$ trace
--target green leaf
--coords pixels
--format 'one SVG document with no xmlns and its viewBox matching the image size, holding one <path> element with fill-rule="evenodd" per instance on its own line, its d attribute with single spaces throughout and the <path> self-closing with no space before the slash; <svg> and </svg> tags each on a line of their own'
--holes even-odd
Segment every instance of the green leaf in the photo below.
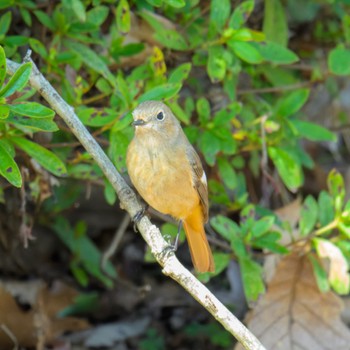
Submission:
<svg viewBox="0 0 350 350">
<path fill-rule="evenodd" d="M 58 236 L 62 241 L 70 250 L 74 254 L 75 258 L 83 267 L 88 273 L 102 281 L 106 286 L 110 287 L 114 286 L 112 282 L 100 269 L 100 263 L 102 258 L 101 253 L 94 243 L 84 232 L 82 234 L 76 231 L 80 229 L 77 225 L 74 230 L 67 220 L 62 217 L 58 217 L 53 224 L 52 227 Z M 117 276 L 113 266 L 109 261 L 106 265 L 106 270 L 110 276 Z"/>
<path fill-rule="evenodd" d="M 226 72 L 227 65 L 226 62 L 223 57 L 223 47 L 221 46 L 213 46 L 209 48 L 208 52 L 207 71 L 210 78 L 213 83 L 219 82 L 220 81 L 224 79 Z"/>
<path fill-rule="evenodd" d="M 86 126 L 99 127 L 104 126 L 111 123 L 117 119 L 117 117 L 116 112 L 107 110 L 107 109 L 84 108 L 79 108 L 77 112 L 77 114 L 79 118 Z"/>
<path fill-rule="evenodd" d="M 123 129 L 123 130 L 111 133 L 110 138 L 110 145 L 109 150 L 110 156 L 113 162 L 113 163 L 120 172 L 123 173 L 126 171 L 126 154 L 128 146 L 130 142 L 131 134 L 132 131 L 131 128 Z"/>
<path fill-rule="evenodd" d="M 268 249 L 270 251 L 274 253 L 281 254 L 285 254 L 289 253 L 289 250 L 281 244 L 277 243 L 281 238 L 281 234 L 278 232 L 267 232 L 260 237 L 252 241 L 252 246 L 256 248 L 264 249 Z"/>
<path fill-rule="evenodd" d="M 16 91 L 20 91 L 21 90 L 26 86 L 30 76 L 31 70 L 31 64 L 32 63 L 28 62 L 26 63 L 21 65 L 16 71 L 9 81 L 0 91 L 0 97 L 7 97 L 11 95 Z"/>
<path fill-rule="evenodd" d="M 318 206 L 319 220 L 321 227 L 325 226 L 331 222 L 334 218 L 334 211 L 332 199 L 328 192 L 324 191 L 321 191 L 319 195 L 318 202 Z"/>
<path fill-rule="evenodd" d="M 244 23 L 246 23 L 247 20 L 254 9 L 254 0 L 248 0 L 243 2 L 236 7 L 235 8 L 233 13 L 229 21 L 229 27 L 233 29 L 237 29 L 241 28 Z"/>
<path fill-rule="evenodd" d="M 301 211 L 301 215 L 299 225 L 300 235 L 304 236 L 308 235 L 313 229 L 317 221 L 318 215 L 318 206 L 316 200 L 310 195 L 308 195 L 305 200 L 302 207 Z"/>
<path fill-rule="evenodd" d="M 317 258 L 312 254 L 308 254 L 308 258 L 310 261 L 312 265 L 314 274 L 315 275 L 317 284 L 321 292 L 325 293 L 329 291 L 330 290 L 330 286 L 328 280 L 327 274 L 323 267 L 318 258 Z"/>
<path fill-rule="evenodd" d="M 168 48 L 176 50 L 185 50 L 189 47 L 188 46 L 183 36 L 178 31 L 170 29 L 166 29 L 164 27 L 161 31 L 157 32 L 154 34 L 154 38 L 158 41 L 163 45 Z"/>
<path fill-rule="evenodd" d="M 202 125 L 206 125 L 210 119 L 211 109 L 210 105 L 208 101 L 205 97 L 200 97 L 196 102 L 196 110 L 198 114 L 200 122 Z"/>
<path fill-rule="evenodd" d="M 342 76 L 349 75 L 350 73 L 350 50 L 345 48 L 341 46 L 338 46 L 338 47 L 330 51 L 328 58 L 328 66 L 330 71 L 334 74 Z"/>
<path fill-rule="evenodd" d="M 114 132 L 120 131 L 124 129 L 130 125 L 133 120 L 132 114 L 133 113 L 129 112 L 123 115 L 119 118 L 117 120 L 114 124 L 111 131 Z"/>
<path fill-rule="evenodd" d="M 288 26 L 284 9 L 282 5 L 280 0 L 265 0 L 265 8 L 263 24 L 263 31 L 267 39 L 283 46 L 287 46 L 288 36 Z"/>
<path fill-rule="evenodd" d="M 231 1 L 229 0 L 221 0 L 219 1 L 215 0 L 211 0 L 210 13 L 210 22 L 213 23 L 217 31 L 219 32 L 222 30 L 226 23 L 230 14 L 231 8 Z"/>
<path fill-rule="evenodd" d="M 224 238 L 229 242 L 231 246 L 237 257 L 242 258 L 246 257 L 247 255 L 246 249 L 241 236 L 241 229 L 236 223 L 229 219 L 221 215 L 218 215 L 211 219 L 210 222 L 211 226 Z"/>
<path fill-rule="evenodd" d="M 222 180 L 225 185 L 228 189 L 233 190 L 237 187 L 238 183 L 236 172 L 234 171 L 233 167 L 228 161 L 226 158 L 218 158 L 217 162 L 219 169 L 219 173 Z"/>
<path fill-rule="evenodd" d="M 292 191 L 295 191 L 299 187 L 300 187 L 303 182 L 303 176 L 301 167 L 299 163 L 295 161 L 295 159 L 288 153 L 284 150 L 279 148 L 273 147 L 268 147 L 268 153 L 278 171 L 278 172 L 287 188 Z"/>
<path fill-rule="evenodd" d="M 168 82 L 169 83 L 181 83 L 185 80 L 186 80 L 189 75 L 192 66 L 191 63 L 186 63 L 182 64 L 173 70 L 169 77 Z"/>
<path fill-rule="evenodd" d="M 56 31 L 56 26 L 54 22 L 51 18 L 51 17 L 46 14 L 45 12 L 41 11 L 34 11 L 35 16 L 36 16 L 41 23 L 51 31 L 54 32 Z"/>
<path fill-rule="evenodd" d="M 0 46 L 0 90 L 4 82 L 6 75 L 6 58 L 4 50 L 2 46 Z"/>
<path fill-rule="evenodd" d="M 17 137 L 13 137 L 9 140 L 37 161 L 41 166 L 49 171 L 55 175 L 61 176 L 66 174 L 66 169 L 64 164 L 55 154 L 43 147 L 35 143 L 24 138 Z"/>
<path fill-rule="evenodd" d="M 284 117 L 290 116 L 294 114 L 301 109 L 308 99 L 310 91 L 307 89 L 301 89 L 292 92 L 282 99 L 278 101 L 276 112 L 277 115 Z"/>
<path fill-rule="evenodd" d="M 110 71 L 108 67 L 99 55 L 94 51 L 87 46 L 86 45 L 75 42 L 69 40 L 65 40 L 65 46 L 66 46 L 77 54 L 84 63 L 85 65 L 99 73 L 105 78 L 114 86 L 116 85 L 115 80 L 113 75 Z"/>
<path fill-rule="evenodd" d="M 244 289 L 246 297 L 248 301 L 256 301 L 260 294 L 264 293 L 265 289 L 262 277 L 262 269 L 260 265 L 259 265 L 248 257 L 239 259 L 240 268 Z"/>
<path fill-rule="evenodd" d="M 30 38 L 29 41 L 30 46 L 34 52 L 38 53 L 40 56 L 46 59 L 48 58 L 48 54 L 45 45 L 38 40 L 34 38 Z"/>
<path fill-rule="evenodd" d="M 11 11 L 9 11 L 7 12 L 1 16 L 0 21 L 0 36 L 3 35 L 5 36 L 8 31 L 9 30 L 12 18 L 12 14 Z"/>
<path fill-rule="evenodd" d="M 116 12 L 116 22 L 118 31 L 124 34 L 128 33 L 130 30 L 131 21 L 129 4 L 127 0 L 120 0 L 117 7 Z"/>
<path fill-rule="evenodd" d="M 168 5 L 173 7 L 176 8 L 181 8 L 185 6 L 186 4 L 185 0 L 164 0 L 164 3 L 168 4 Z"/>
<path fill-rule="evenodd" d="M 75 16 L 77 17 L 80 22 L 85 22 L 86 20 L 86 13 L 84 4 L 79 0 L 75 0 L 71 2 L 71 7 Z"/>
<path fill-rule="evenodd" d="M 329 259 L 329 271 L 328 278 L 331 286 L 338 294 L 345 295 L 350 292 L 350 277 L 348 271 L 349 267 L 347 261 L 342 252 L 336 245 L 329 241 L 321 238 L 314 238 L 313 241 L 314 244 L 319 257 Z"/>
<path fill-rule="evenodd" d="M 110 185 L 109 181 L 104 181 L 104 186 L 105 184 L 104 191 L 104 196 L 106 200 L 106 202 L 110 205 L 114 205 L 117 199 L 117 196 L 115 191 L 111 184 Z"/>
<path fill-rule="evenodd" d="M 207 163 L 212 167 L 215 163 L 217 153 L 220 151 L 220 140 L 210 131 L 205 130 L 201 136 L 199 140 L 199 146 L 204 156 Z"/>
<path fill-rule="evenodd" d="M 5 178 L 14 186 L 20 188 L 22 185 L 22 179 L 20 171 L 15 161 L 11 155 L 7 150 L 2 144 L 0 139 L 0 175 L 1 175 Z"/>
<path fill-rule="evenodd" d="M 345 195 L 345 190 L 344 181 L 342 176 L 337 170 L 333 169 L 329 174 L 327 179 L 327 183 L 330 195 L 331 195 L 333 199 L 333 203 L 336 215 L 340 215 L 341 214 L 344 203 Z"/>
<path fill-rule="evenodd" d="M 87 12 L 87 22 L 92 23 L 98 26 L 101 26 L 108 16 L 110 11 L 109 7 L 101 5 L 102 6 L 96 6 Z"/>
<path fill-rule="evenodd" d="M 264 59 L 257 48 L 254 45 L 254 43 L 240 41 L 232 40 L 228 40 L 228 45 L 232 50 L 235 54 L 237 56 L 242 60 L 251 64 L 257 64 L 262 63 Z"/>
<path fill-rule="evenodd" d="M 35 102 L 26 102 L 24 103 L 9 105 L 10 110 L 14 113 L 20 115 L 26 116 L 34 118 L 52 118 L 55 116 L 55 112 L 51 109 L 40 104 Z"/>
<path fill-rule="evenodd" d="M 275 222 L 275 217 L 273 216 L 266 216 L 262 218 L 254 223 L 251 229 L 252 238 L 256 238 L 261 236 L 268 232 L 272 227 Z"/>
<path fill-rule="evenodd" d="M 156 7 L 160 7 L 162 4 L 163 0 L 146 0 L 150 5 Z"/>
<path fill-rule="evenodd" d="M 171 98 L 175 96 L 180 90 L 183 84 L 179 83 L 174 84 L 170 83 L 165 83 L 167 84 L 160 85 L 150 90 L 149 90 L 143 94 L 138 98 L 138 102 L 141 102 L 151 100 L 162 100 L 162 99 L 166 100 Z"/>
<path fill-rule="evenodd" d="M 267 42 L 256 44 L 256 48 L 257 48 L 264 59 L 273 63 L 278 64 L 290 64 L 295 62 L 299 60 L 298 56 L 295 53 L 281 45 L 277 43 L 271 41 L 267 41 Z"/>
<path fill-rule="evenodd" d="M 53 118 L 31 118 L 24 116 L 16 116 L 12 114 L 6 120 L 6 122 L 14 125 L 20 128 L 21 126 L 24 127 L 31 129 L 35 131 L 52 132 L 59 130 L 56 124 L 52 119 Z"/>
<path fill-rule="evenodd" d="M 290 122 L 295 128 L 298 132 L 300 136 L 304 137 L 312 141 L 336 141 L 336 135 L 332 132 L 325 128 L 317 124 L 305 121 L 303 121 L 296 119 L 291 119 Z"/>
<path fill-rule="evenodd" d="M 9 106 L 7 105 L 0 105 L 0 120 L 8 118 L 10 110 Z"/>
</svg>

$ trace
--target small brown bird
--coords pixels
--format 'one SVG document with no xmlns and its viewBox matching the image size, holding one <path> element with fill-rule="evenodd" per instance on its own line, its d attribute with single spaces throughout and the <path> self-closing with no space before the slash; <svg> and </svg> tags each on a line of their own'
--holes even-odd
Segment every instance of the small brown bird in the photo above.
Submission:
<svg viewBox="0 0 350 350">
<path fill-rule="evenodd" d="M 149 205 L 160 212 L 171 216 L 183 223 L 190 249 L 193 264 L 198 272 L 212 272 L 215 268 L 212 253 L 208 243 L 204 229 L 204 224 L 208 219 L 208 197 L 206 177 L 199 157 L 185 135 L 178 120 L 164 103 L 156 101 L 148 101 L 140 104 L 133 112 L 135 135 L 128 148 L 127 155 L 127 167 L 132 182 L 139 193 Z"/>
</svg>

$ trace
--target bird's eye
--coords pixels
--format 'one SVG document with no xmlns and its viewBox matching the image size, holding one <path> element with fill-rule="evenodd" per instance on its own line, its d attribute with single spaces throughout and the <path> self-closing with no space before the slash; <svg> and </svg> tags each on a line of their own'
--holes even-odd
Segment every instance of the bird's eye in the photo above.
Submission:
<svg viewBox="0 0 350 350">
<path fill-rule="evenodd" d="M 158 113 L 156 117 L 157 119 L 157 120 L 161 121 L 164 120 L 165 117 L 163 112 L 162 111 Z"/>
</svg>

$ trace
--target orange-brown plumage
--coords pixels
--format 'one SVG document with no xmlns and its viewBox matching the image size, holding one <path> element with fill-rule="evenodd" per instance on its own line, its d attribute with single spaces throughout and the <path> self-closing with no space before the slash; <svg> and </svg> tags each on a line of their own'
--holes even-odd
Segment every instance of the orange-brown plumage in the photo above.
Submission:
<svg viewBox="0 0 350 350">
<path fill-rule="evenodd" d="M 183 222 L 190 249 L 192 260 L 196 269 L 200 272 L 214 271 L 214 264 L 212 254 L 204 230 L 204 224 L 208 218 L 208 199 L 206 179 L 199 157 L 185 136 L 178 121 L 167 106 L 161 102 L 150 101 L 140 104 L 133 113 L 135 129 L 135 135 L 129 146 L 127 154 L 127 167 L 132 182 L 140 194 L 148 204 L 160 212 L 171 216 Z"/>
</svg>

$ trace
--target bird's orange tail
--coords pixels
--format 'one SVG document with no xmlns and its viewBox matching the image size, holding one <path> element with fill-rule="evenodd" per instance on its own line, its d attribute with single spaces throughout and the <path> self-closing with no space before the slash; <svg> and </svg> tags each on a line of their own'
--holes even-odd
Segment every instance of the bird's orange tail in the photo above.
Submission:
<svg viewBox="0 0 350 350">
<path fill-rule="evenodd" d="M 198 205 L 194 211 L 184 221 L 184 227 L 190 250 L 193 264 L 195 268 L 198 272 L 213 272 L 215 269 L 214 262 L 211 250 L 207 240 L 206 235 L 204 229 L 203 216 L 202 211 L 200 206 Z"/>
</svg>

